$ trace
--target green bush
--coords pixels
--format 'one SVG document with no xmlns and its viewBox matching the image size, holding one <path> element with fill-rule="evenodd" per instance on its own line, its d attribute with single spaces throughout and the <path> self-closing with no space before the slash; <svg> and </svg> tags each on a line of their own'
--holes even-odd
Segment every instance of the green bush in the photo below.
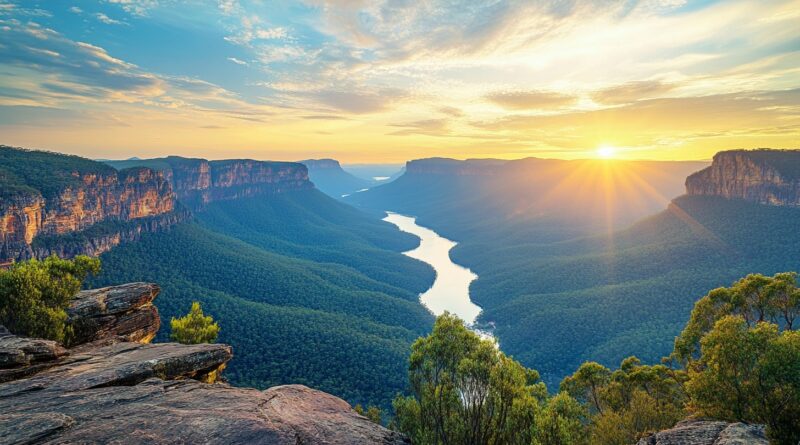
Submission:
<svg viewBox="0 0 800 445">
<path fill-rule="evenodd" d="M 218 325 L 211 316 L 205 316 L 199 302 L 193 302 L 190 311 L 186 316 L 179 318 L 172 318 L 170 323 L 171 329 L 170 339 L 183 344 L 190 344 L 211 343 L 215 342 L 220 329 Z"/>
<path fill-rule="evenodd" d="M 13 334 L 54 340 L 64 343 L 69 343 L 72 329 L 68 324 L 66 310 L 71 300 L 79 291 L 83 282 L 89 274 L 97 274 L 100 270 L 100 259 L 78 256 L 71 260 L 60 259 L 54 255 L 42 261 L 32 260 L 13 264 L 8 270 L 0 271 L 0 324 L 5 325 Z"/>
</svg>

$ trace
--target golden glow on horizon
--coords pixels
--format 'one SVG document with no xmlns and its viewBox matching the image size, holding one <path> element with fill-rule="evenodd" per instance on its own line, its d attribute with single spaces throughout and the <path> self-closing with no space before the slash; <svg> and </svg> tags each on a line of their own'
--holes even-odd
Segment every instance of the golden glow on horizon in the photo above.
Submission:
<svg viewBox="0 0 800 445">
<path fill-rule="evenodd" d="M 616 147 L 609 145 L 604 145 L 599 146 L 596 151 L 597 157 L 604 159 L 609 159 L 614 158 L 618 150 Z"/>
<path fill-rule="evenodd" d="M 792 44 L 800 38 L 800 0 L 714 2 L 701 7 L 681 8 L 682 2 L 578 2 L 564 10 L 542 6 L 537 2 L 518 2 L 507 14 L 489 14 L 475 3 L 475 30 L 438 2 L 399 2 L 403 20 L 383 12 L 389 0 L 370 2 L 336 2 L 299 21 L 326 39 L 318 45 L 298 38 L 292 22 L 276 28 L 288 34 L 282 38 L 244 39 L 259 33 L 250 27 L 269 22 L 260 1 L 241 2 L 224 28 L 203 30 L 203 37 L 225 39 L 225 52 L 236 43 L 237 53 L 201 57 L 183 71 L 174 64 L 161 65 L 136 56 L 148 48 L 139 42 L 124 51 L 88 33 L 79 40 L 61 22 L 83 19 L 60 7 L 49 20 L 45 14 L 33 21 L 21 15 L 4 26 L 0 56 L 5 56 L 0 76 L 0 131 L 4 144 L 110 159 L 175 155 L 213 159 L 242 158 L 289 161 L 328 157 L 347 163 L 398 163 L 426 157 L 519 159 L 529 157 L 569 159 L 660 160 L 710 160 L 717 151 L 739 148 L 797 148 L 800 137 L 800 54 Z M 158 19 L 184 23 L 180 2 L 150 2 L 154 11 L 130 19 L 135 25 Z M 133 42 L 144 25 L 102 28 L 119 42 Z M 218 7 L 209 9 L 209 27 L 221 24 Z M 214 77 L 198 68 L 203 62 L 215 65 Z M 452 17 L 458 19 L 450 29 L 441 21 Z"/>
</svg>

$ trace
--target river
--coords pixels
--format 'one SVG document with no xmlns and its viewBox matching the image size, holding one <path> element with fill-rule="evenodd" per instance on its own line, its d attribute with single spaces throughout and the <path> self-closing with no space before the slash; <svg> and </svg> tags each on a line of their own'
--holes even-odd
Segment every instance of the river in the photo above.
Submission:
<svg viewBox="0 0 800 445">
<path fill-rule="evenodd" d="M 408 256 L 430 264 L 436 272 L 436 277 L 432 287 L 420 295 L 421 302 L 437 316 L 447 311 L 456 315 L 471 326 L 482 309 L 472 302 L 469 295 L 469 287 L 471 282 L 476 279 L 477 275 L 467 268 L 454 263 L 449 256 L 449 251 L 458 244 L 441 236 L 432 230 L 416 224 L 415 218 L 390 212 L 388 212 L 384 220 L 395 225 L 402 231 L 418 236 L 420 240 L 420 244 L 417 248 L 403 253 Z M 484 332 L 478 332 L 485 336 L 489 335 Z"/>
</svg>

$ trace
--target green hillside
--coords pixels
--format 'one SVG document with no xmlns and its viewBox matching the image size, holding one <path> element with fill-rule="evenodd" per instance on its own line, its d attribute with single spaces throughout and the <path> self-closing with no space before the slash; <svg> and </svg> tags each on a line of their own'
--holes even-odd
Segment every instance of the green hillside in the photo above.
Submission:
<svg viewBox="0 0 800 445">
<path fill-rule="evenodd" d="M 195 222 L 180 225 L 167 232 L 144 236 L 141 241 L 120 246 L 103 255 L 103 273 L 89 284 L 95 286 L 132 281 L 153 281 L 163 286 L 157 301 L 162 318 L 162 328 L 156 340 L 167 340 L 169 318 L 186 313 L 192 301 L 200 301 L 206 312 L 214 316 L 222 328 L 219 341 L 232 344 L 236 356 L 225 373 L 233 384 L 265 388 L 276 384 L 301 383 L 338 395 L 354 403 L 369 403 L 387 406 L 392 397 L 405 386 L 407 350 L 413 340 L 429 331 L 434 317 L 418 302 L 418 294 L 430 286 L 434 273 L 428 266 L 398 253 L 416 245 L 416 239 L 393 229 L 389 224 L 373 219 L 312 189 L 273 196 L 212 203 L 205 212 L 197 213 Z"/>
<path fill-rule="evenodd" d="M 470 267 L 479 277 L 471 286 L 471 298 L 484 309 L 477 322 L 494 325 L 502 350 L 540 372 L 551 387 L 586 360 L 595 360 L 612 367 L 631 354 L 652 363 L 667 355 L 694 302 L 712 288 L 727 284 L 748 273 L 770 273 L 800 269 L 800 209 L 768 206 L 708 197 L 679 197 L 667 209 L 625 228 L 605 228 L 605 220 L 576 202 L 560 201 L 558 211 L 508 213 L 513 181 L 488 179 L 469 175 L 431 174 L 408 175 L 345 201 L 371 209 L 386 209 L 417 216 L 419 222 L 460 243 L 450 253 L 455 262 Z M 541 189 L 518 188 L 516 194 L 535 202 Z"/>
</svg>

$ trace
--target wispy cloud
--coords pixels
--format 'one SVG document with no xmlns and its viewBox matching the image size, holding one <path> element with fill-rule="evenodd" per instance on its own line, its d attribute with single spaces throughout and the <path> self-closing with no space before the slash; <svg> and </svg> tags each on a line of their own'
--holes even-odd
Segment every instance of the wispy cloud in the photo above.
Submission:
<svg viewBox="0 0 800 445">
<path fill-rule="evenodd" d="M 531 109 L 551 109 L 565 107 L 576 103 L 578 99 L 577 96 L 568 94 L 550 91 L 501 91 L 488 94 L 486 97 L 489 101 L 508 109 L 522 110 Z"/>
<path fill-rule="evenodd" d="M 125 24 L 124 22 L 114 19 L 110 18 L 110 17 L 103 13 L 95 13 L 94 16 L 97 20 L 105 24 L 114 25 L 121 25 Z"/>
</svg>

